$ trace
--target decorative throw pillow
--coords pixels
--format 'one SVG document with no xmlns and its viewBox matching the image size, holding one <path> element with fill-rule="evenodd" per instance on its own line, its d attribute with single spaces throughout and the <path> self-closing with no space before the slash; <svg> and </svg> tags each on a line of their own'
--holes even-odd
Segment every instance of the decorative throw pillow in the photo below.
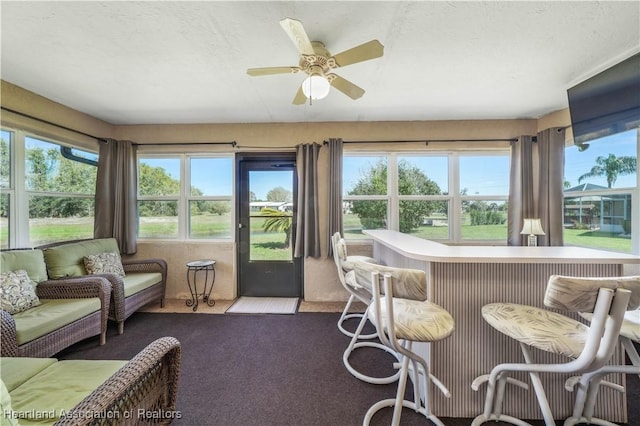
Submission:
<svg viewBox="0 0 640 426">
<path fill-rule="evenodd" d="M 95 274 L 112 273 L 124 278 L 125 274 L 119 253 L 115 252 L 106 252 L 95 255 L 84 256 L 84 264 L 88 274 Z"/>
<path fill-rule="evenodd" d="M 0 307 L 11 314 L 16 314 L 32 307 L 40 305 L 41 303 L 35 292 L 35 283 L 32 283 L 25 270 L 20 270 L 16 271 L 11 271 L 0 274 Z"/>
</svg>

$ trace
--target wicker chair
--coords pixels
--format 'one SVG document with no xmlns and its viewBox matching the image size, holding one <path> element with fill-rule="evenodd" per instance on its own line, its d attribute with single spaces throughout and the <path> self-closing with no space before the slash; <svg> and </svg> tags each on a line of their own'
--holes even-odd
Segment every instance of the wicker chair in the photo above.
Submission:
<svg viewBox="0 0 640 426">
<path fill-rule="evenodd" d="M 1 356 L 44 357 L 48 357 L 53 355 L 73 344 L 87 338 L 100 335 L 100 346 L 106 343 L 107 320 L 111 294 L 111 284 L 104 278 L 93 276 L 78 278 L 38 282 L 36 293 L 40 299 L 60 299 L 99 298 L 101 303 L 101 309 L 38 338 L 19 345 L 17 335 L 16 323 L 12 315 L 0 309 L 1 344 L 0 349 Z"/>
<path fill-rule="evenodd" d="M 118 333 L 123 334 L 125 320 L 143 306 L 153 301 L 159 300 L 162 308 L 164 303 L 167 275 L 167 262 L 163 259 L 157 259 L 122 259 L 122 264 L 125 274 L 136 273 L 144 273 L 153 272 L 161 274 L 161 279 L 153 285 L 140 291 L 125 297 L 125 289 L 124 280 L 120 277 L 114 274 L 102 274 L 92 275 L 105 278 L 111 283 L 112 287 L 111 305 L 109 311 L 109 319 L 118 323 Z M 45 250 L 52 249 L 59 249 L 64 246 L 69 245 L 81 244 L 93 241 L 90 239 L 86 240 L 81 240 L 58 242 L 44 245 L 37 248 Z M 118 244 L 114 243 L 114 249 Z"/>
<path fill-rule="evenodd" d="M 60 389 L 60 393 L 68 391 L 73 396 L 55 401 L 60 406 L 51 407 L 51 400 L 40 401 L 39 397 L 43 394 L 43 388 L 38 388 L 38 380 L 27 379 L 19 384 L 13 389 L 12 406 L 29 407 L 35 414 L 25 411 L 26 419 L 21 419 L 20 423 L 36 424 L 31 422 L 39 412 L 52 413 L 51 422 L 55 421 L 55 425 L 75 426 L 92 425 L 133 425 L 169 424 L 175 419 L 181 417 L 181 413 L 176 410 L 176 405 L 182 354 L 180 341 L 172 337 L 162 337 L 152 342 L 129 361 L 113 367 L 113 373 L 101 383 L 94 387 L 85 382 L 70 386 L 69 390 Z M 54 383 L 57 375 L 65 375 L 64 379 L 66 384 L 73 384 L 74 361 L 78 361 L 79 374 L 85 374 L 89 364 L 96 363 L 98 370 L 104 370 L 104 361 L 70 360 L 63 360 L 65 367 L 57 368 L 55 363 L 51 364 L 53 370 L 47 375 L 45 368 L 44 375 Z M 68 400 L 80 401 L 77 404 L 65 407 Z M 43 374 L 35 368 L 31 373 L 37 375 Z M 24 385 L 33 392 L 19 389 Z M 30 377 L 27 370 L 24 377 Z"/>
</svg>

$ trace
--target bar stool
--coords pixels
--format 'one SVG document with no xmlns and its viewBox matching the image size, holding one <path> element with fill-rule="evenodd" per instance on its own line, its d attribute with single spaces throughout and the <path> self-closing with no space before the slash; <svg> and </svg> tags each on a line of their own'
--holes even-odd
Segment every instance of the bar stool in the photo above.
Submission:
<svg viewBox="0 0 640 426">
<path fill-rule="evenodd" d="M 339 233 L 335 233 L 332 237 L 333 256 L 338 270 L 338 275 L 343 286 L 351 295 L 338 322 L 338 329 L 344 334 L 352 338 L 343 355 L 343 363 L 346 369 L 355 377 L 365 382 L 373 384 L 389 384 L 399 379 L 399 371 L 387 377 L 373 377 L 359 371 L 351 365 L 349 358 L 355 349 L 366 347 L 384 350 L 394 356 L 394 352 L 387 347 L 378 342 L 368 341 L 377 337 L 377 333 L 362 334 L 365 326 L 369 319 L 368 312 L 372 297 L 368 281 L 363 285 L 356 280 L 355 273 L 353 269 L 355 264 L 364 263 L 371 265 L 375 264 L 375 259 L 363 256 L 348 256 L 345 242 Z M 343 322 L 351 318 L 361 318 L 354 333 L 344 329 Z M 364 313 L 348 313 L 351 305 L 355 300 L 364 303 L 367 307 Z"/>
<path fill-rule="evenodd" d="M 411 294 L 418 289 L 409 290 L 407 284 L 415 279 L 406 280 L 407 277 L 420 276 L 419 283 L 426 293 L 426 274 L 422 271 L 401 268 L 379 267 L 357 263 L 355 267 L 356 277 L 369 272 L 373 298 L 370 307 L 370 316 L 376 328 L 380 341 L 397 354 L 400 361 L 400 376 L 395 398 L 384 399 L 371 406 L 365 414 L 363 425 L 368 426 L 375 413 L 386 407 L 394 407 L 392 425 L 399 425 L 403 406 L 409 408 L 423 415 L 437 425 L 444 425 L 431 411 L 431 383 L 437 386 L 446 396 L 451 397 L 448 389 L 430 373 L 430 368 L 425 360 L 411 349 L 414 342 L 433 342 L 441 340 L 451 335 L 454 330 L 454 320 L 445 309 L 429 301 L 396 297 L 403 292 Z M 414 401 L 404 400 L 409 372 L 412 376 Z M 380 276 L 383 276 L 383 289 L 380 288 Z M 376 270 L 384 268 L 384 273 Z"/>
<path fill-rule="evenodd" d="M 353 337 L 355 333 L 345 329 L 343 325 L 344 321 L 355 318 L 362 318 L 364 313 L 348 313 L 354 301 L 360 301 L 368 305 L 370 300 L 370 293 L 355 282 L 354 274 L 349 274 L 353 269 L 353 263 L 361 261 L 372 263 L 377 263 L 375 259 L 365 256 L 348 256 L 346 243 L 339 232 L 335 232 L 331 238 L 332 251 L 340 282 L 350 295 L 347 303 L 337 324 L 338 329 L 344 334 L 349 337 Z M 359 336 L 360 339 L 371 339 L 375 338 L 376 334 L 372 334 Z"/>
<path fill-rule="evenodd" d="M 579 392 L 575 402 L 572 416 L 565 420 L 564 426 L 572 426 L 579 423 L 585 423 L 608 426 L 616 426 L 615 423 L 599 418 L 593 417 L 599 389 L 601 385 L 607 386 L 623 393 L 625 389 L 620 385 L 602 380 L 605 376 L 612 373 L 629 374 L 637 374 L 640 378 L 640 357 L 633 343 L 640 343 L 640 309 L 626 311 L 621 329 L 619 339 L 631 362 L 631 365 L 606 365 L 598 371 L 567 379 L 566 389 L 572 391 L 576 384 L 584 392 Z M 580 314 L 590 321 L 593 315 Z M 633 300 L 629 304 L 635 304 Z"/>
<path fill-rule="evenodd" d="M 493 368 L 490 374 L 479 376 L 471 385 L 477 391 L 481 383 L 488 382 L 484 411 L 473 420 L 472 426 L 476 426 L 488 421 L 502 421 L 518 425 L 529 425 L 523 420 L 501 413 L 506 383 L 514 384 L 528 390 L 528 384 L 509 376 L 510 372 L 528 372 L 546 425 L 556 425 L 538 373 L 574 373 L 583 374 L 598 370 L 609 361 L 616 346 L 624 315 L 632 293 L 640 292 L 640 278 L 583 278 L 554 275 L 549 278 L 544 300 L 545 307 L 572 312 L 586 312 L 594 314 L 590 326 L 555 312 L 534 307 L 509 303 L 494 303 L 483 306 L 482 315 L 487 323 L 502 333 L 518 341 L 526 363 L 510 363 L 500 364 Z M 530 347 L 566 356 L 572 360 L 565 363 L 538 364 L 533 361 Z"/>
</svg>

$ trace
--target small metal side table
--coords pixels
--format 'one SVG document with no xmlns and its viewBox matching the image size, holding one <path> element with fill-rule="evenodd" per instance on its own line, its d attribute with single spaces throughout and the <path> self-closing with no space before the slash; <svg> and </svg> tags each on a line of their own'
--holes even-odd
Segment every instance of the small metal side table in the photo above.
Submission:
<svg viewBox="0 0 640 426">
<path fill-rule="evenodd" d="M 206 259 L 204 260 L 197 260 L 186 263 L 187 269 L 187 281 L 191 295 L 191 299 L 186 300 L 186 305 L 190 307 L 193 306 L 193 312 L 197 311 L 198 305 L 198 286 L 197 277 L 199 272 L 204 272 L 204 279 L 202 292 L 203 302 L 207 303 L 207 305 L 213 307 L 216 301 L 211 298 L 211 294 L 215 280 L 215 260 Z"/>
</svg>

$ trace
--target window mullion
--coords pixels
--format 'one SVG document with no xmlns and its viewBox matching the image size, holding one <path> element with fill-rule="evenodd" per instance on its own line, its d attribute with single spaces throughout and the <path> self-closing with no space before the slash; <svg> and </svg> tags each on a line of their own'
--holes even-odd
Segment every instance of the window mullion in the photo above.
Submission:
<svg viewBox="0 0 640 426">
<path fill-rule="evenodd" d="M 186 155 L 180 155 L 180 183 L 181 181 L 180 189 L 181 193 L 178 200 L 178 239 L 184 240 L 188 238 L 189 232 L 189 222 L 190 214 L 189 210 L 191 193 L 190 188 L 190 163 Z"/>
<path fill-rule="evenodd" d="M 449 157 L 449 194 L 451 195 L 451 199 L 449 215 L 450 240 L 457 243 L 461 242 L 462 238 L 461 224 L 462 220 L 462 208 L 460 192 L 460 178 L 459 155 L 456 153 L 452 153 Z"/>
<path fill-rule="evenodd" d="M 15 140 L 14 147 L 14 192 L 15 196 L 11 208 L 10 213 L 14 219 L 12 238 L 12 247 L 30 247 L 29 216 L 29 197 L 26 191 L 26 148 L 25 133 L 17 130 L 14 134 Z M 18 212 L 25 212 L 19 215 Z"/>
<path fill-rule="evenodd" d="M 388 223 L 387 225 L 388 229 L 398 231 L 399 229 L 400 214 L 399 209 L 399 194 L 398 173 L 397 154 L 389 154 L 387 158 L 387 196 L 388 204 L 387 208 L 388 214 Z"/>
</svg>

